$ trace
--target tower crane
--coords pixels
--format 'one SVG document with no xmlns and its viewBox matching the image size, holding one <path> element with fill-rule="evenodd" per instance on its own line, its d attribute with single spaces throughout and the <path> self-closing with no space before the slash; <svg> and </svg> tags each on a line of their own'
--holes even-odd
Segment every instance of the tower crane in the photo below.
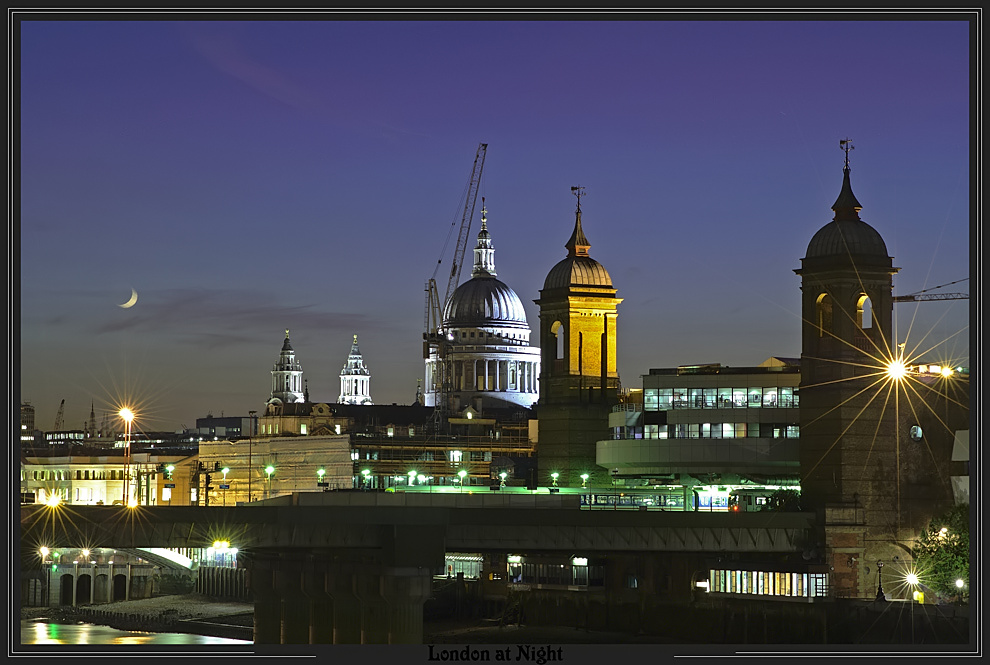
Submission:
<svg viewBox="0 0 990 665">
<path fill-rule="evenodd" d="M 916 293 L 900 296 L 894 296 L 891 301 L 896 302 L 925 301 L 940 300 L 968 299 L 970 295 L 961 293 L 928 293 L 931 291 L 964 281 L 966 281 L 970 278 L 965 278 L 960 280 L 920 291 Z"/>
<path fill-rule="evenodd" d="M 458 284 L 468 241 L 488 144 L 480 143 L 475 155 L 460 222 L 460 226 L 445 292 L 441 300 L 435 275 L 443 259 L 442 254 L 433 275 L 426 283 L 426 301 L 424 327 L 424 358 L 436 360 L 432 365 L 434 375 L 426 389 L 434 393 L 434 417 L 441 425 L 446 422 L 447 398 L 450 388 L 450 375 L 447 358 L 449 339 L 443 320 L 443 310 Z M 441 253 L 446 251 L 446 241 Z"/>
<path fill-rule="evenodd" d="M 54 431 L 61 431 L 63 426 L 63 422 L 64 404 L 65 400 L 62 399 L 55 418 Z"/>
</svg>

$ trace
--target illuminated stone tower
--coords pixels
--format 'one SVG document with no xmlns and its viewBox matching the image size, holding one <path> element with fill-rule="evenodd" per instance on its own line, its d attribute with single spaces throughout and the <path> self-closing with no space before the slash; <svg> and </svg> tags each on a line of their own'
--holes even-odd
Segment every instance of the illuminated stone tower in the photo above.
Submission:
<svg viewBox="0 0 990 665">
<path fill-rule="evenodd" d="M 370 371 L 365 367 L 362 355 L 358 346 L 357 336 L 355 333 L 348 358 L 340 374 L 340 393 L 337 403 L 373 405 L 370 395 Z"/>
<path fill-rule="evenodd" d="M 886 561 L 883 579 L 907 562 L 912 542 L 938 505 L 951 495 L 947 480 L 948 448 L 934 431 L 931 440 L 914 442 L 909 439 L 910 419 L 930 410 L 932 392 L 916 379 L 893 380 L 888 369 L 903 357 L 893 330 L 893 275 L 897 273 L 880 233 L 858 217 L 862 207 L 852 192 L 848 154 L 852 144 L 846 139 L 839 143 L 846 153 L 841 190 L 832 208 L 835 217 L 812 237 L 797 273 L 801 278 L 802 340 L 800 398 L 801 480 L 804 507 L 817 513 L 819 552 L 833 569 L 833 587 L 839 597 L 874 598 L 877 592 L 877 560 Z"/>
<path fill-rule="evenodd" d="M 616 367 L 616 324 L 618 299 L 607 270 L 588 255 L 590 244 L 583 232 L 580 201 L 584 188 L 571 187 L 578 199 L 574 229 L 566 244 L 567 256 L 550 270 L 536 303 L 540 309 L 540 343 L 542 354 L 538 416 L 538 433 L 539 485 L 550 484 L 550 474 L 557 473 L 559 486 L 581 486 L 581 474 L 589 474 L 593 486 L 610 482 L 608 471 L 595 465 L 596 442 L 608 438 L 608 415 L 612 406 L 618 402 L 619 379 Z"/>
<path fill-rule="evenodd" d="M 286 404 L 305 401 L 303 387 L 302 369 L 300 363 L 296 360 L 294 351 L 291 345 L 287 329 L 279 358 L 272 371 L 272 390 L 269 403 L 277 403 Z"/>
</svg>

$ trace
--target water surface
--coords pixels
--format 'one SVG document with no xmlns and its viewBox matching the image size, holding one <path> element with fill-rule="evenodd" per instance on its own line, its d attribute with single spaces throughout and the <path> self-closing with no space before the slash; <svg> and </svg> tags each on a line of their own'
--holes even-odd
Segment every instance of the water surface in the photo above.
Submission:
<svg viewBox="0 0 990 665">
<path fill-rule="evenodd" d="M 251 641 L 183 633 L 157 633 L 119 630 L 106 626 L 83 623 L 77 624 L 67 624 L 51 623 L 34 620 L 21 620 L 21 644 L 30 645 L 252 645 Z"/>
</svg>

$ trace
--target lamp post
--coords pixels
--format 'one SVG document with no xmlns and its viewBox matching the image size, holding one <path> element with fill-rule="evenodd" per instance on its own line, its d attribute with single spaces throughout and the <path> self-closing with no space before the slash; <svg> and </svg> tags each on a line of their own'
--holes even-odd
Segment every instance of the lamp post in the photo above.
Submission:
<svg viewBox="0 0 990 665">
<path fill-rule="evenodd" d="M 883 561 L 878 560 L 876 566 L 877 564 L 878 580 L 878 587 L 876 596 L 875 600 L 878 601 L 886 601 L 886 600 L 882 585 L 882 568 L 884 565 Z"/>
<path fill-rule="evenodd" d="M 46 562 L 46 558 L 50 551 L 47 547 L 43 546 L 38 550 L 42 560 L 42 567 L 45 571 L 46 575 L 44 588 L 45 600 L 45 606 L 50 606 L 50 569 Z"/>
<path fill-rule="evenodd" d="M 505 486 L 505 481 L 507 476 L 507 472 L 503 471 L 502 470 L 499 474 L 500 482 L 500 488 L 504 488 Z"/>
<path fill-rule="evenodd" d="M 463 492 L 463 487 L 465 479 L 467 475 L 467 470 L 461 469 L 457 474 L 459 478 L 460 482 L 460 491 Z"/>
<path fill-rule="evenodd" d="M 129 503 L 129 472 L 131 423 L 134 417 L 134 413 L 130 408 L 124 407 L 117 413 L 125 422 L 126 427 L 125 432 L 125 454 L 124 477 L 123 503 L 126 507 Z"/>
<path fill-rule="evenodd" d="M 175 466 L 174 464 L 168 464 L 165 468 L 165 478 L 167 482 L 165 484 L 165 488 L 169 491 L 167 503 L 170 507 L 172 489 L 174 489 L 173 474 L 174 474 Z"/>
<path fill-rule="evenodd" d="M 223 475 L 222 484 L 222 505 L 225 506 L 225 497 L 228 485 L 227 480 L 227 476 L 230 470 L 229 467 L 224 466 L 221 470 Z"/>
<path fill-rule="evenodd" d="M 264 468 L 266 475 L 267 485 L 266 494 L 265 498 L 269 498 L 271 494 L 271 478 L 276 468 L 270 464 Z"/>
<path fill-rule="evenodd" d="M 256 411 L 252 410 L 249 413 L 249 461 L 248 484 L 248 503 L 253 501 L 252 487 L 253 477 L 253 438 L 256 434 Z"/>
<path fill-rule="evenodd" d="M 371 473 L 369 469 L 363 469 L 361 472 L 363 479 L 363 489 L 367 491 L 370 489 L 370 473 Z"/>
<path fill-rule="evenodd" d="M 587 486 L 587 482 L 589 478 L 589 474 L 585 473 L 582 473 L 580 477 L 582 480 L 582 488 L 586 488 Z"/>
</svg>

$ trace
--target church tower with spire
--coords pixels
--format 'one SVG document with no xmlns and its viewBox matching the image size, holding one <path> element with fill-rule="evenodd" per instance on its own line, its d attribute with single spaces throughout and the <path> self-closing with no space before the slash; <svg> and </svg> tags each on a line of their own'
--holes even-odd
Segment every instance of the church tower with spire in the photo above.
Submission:
<svg viewBox="0 0 990 665">
<path fill-rule="evenodd" d="M 370 372 L 365 366 L 358 344 L 358 335 L 355 333 L 348 358 L 340 374 L 340 393 L 337 403 L 348 404 L 373 405 L 370 395 Z"/>
<path fill-rule="evenodd" d="M 305 400 L 302 368 L 295 355 L 289 336 L 289 330 L 285 329 L 285 337 L 278 360 L 271 371 L 272 377 L 272 389 L 269 403 L 278 402 L 282 404 L 301 402 Z"/>
<path fill-rule="evenodd" d="M 907 361 L 895 335 L 893 311 L 893 277 L 897 272 L 881 234 L 860 218 L 861 205 L 852 191 L 849 162 L 850 140 L 839 141 L 846 155 L 840 192 L 832 208 L 835 217 L 813 235 L 797 273 L 801 279 L 802 339 L 800 395 L 800 466 L 803 510 L 815 512 L 821 556 L 833 569 L 833 587 L 838 597 L 880 599 L 876 561 L 908 563 L 914 540 L 936 511 L 951 505 L 951 490 L 947 471 L 954 437 L 945 420 L 915 441 L 910 436 L 912 425 L 929 413 L 947 414 L 946 402 L 921 381 L 896 371 Z"/>
<path fill-rule="evenodd" d="M 582 475 L 587 474 L 592 485 L 610 482 L 608 472 L 596 465 L 597 442 L 609 438 L 608 418 L 612 407 L 618 402 L 619 382 L 616 355 L 616 332 L 617 306 L 621 301 L 605 267 L 589 256 L 590 243 L 583 230 L 581 205 L 582 187 L 571 187 L 577 199 L 574 229 L 566 244 L 567 256 L 550 270 L 536 303 L 540 309 L 540 344 L 542 351 L 539 410 L 539 485 L 547 484 L 552 474 L 557 473 L 557 484 L 563 486 L 582 486 Z"/>
</svg>

